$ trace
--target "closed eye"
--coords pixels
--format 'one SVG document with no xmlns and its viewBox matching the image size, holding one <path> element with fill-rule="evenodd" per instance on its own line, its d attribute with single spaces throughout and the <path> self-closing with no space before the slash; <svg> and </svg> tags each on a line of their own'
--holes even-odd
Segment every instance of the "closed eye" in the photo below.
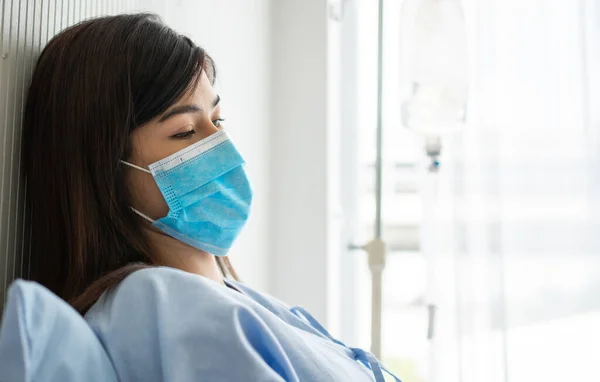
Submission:
<svg viewBox="0 0 600 382">
<path fill-rule="evenodd" d="M 194 133 L 195 135 L 195 130 L 190 130 L 188 131 L 179 133 L 171 136 L 171 138 L 180 139 L 185 139 L 190 138 Z"/>
</svg>

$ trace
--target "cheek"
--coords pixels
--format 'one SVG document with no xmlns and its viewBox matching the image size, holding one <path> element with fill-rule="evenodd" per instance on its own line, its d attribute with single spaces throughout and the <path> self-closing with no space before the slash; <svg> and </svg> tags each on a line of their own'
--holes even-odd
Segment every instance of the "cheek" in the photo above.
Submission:
<svg viewBox="0 0 600 382">
<path fill-rule="evenodd" d="M 133 169 L 133 171 L 130 171 L 128 183 L 131 191 L 133 207 L 139 211 L 147 215 L 151 218 L 156 220 L 167 215 L 168 211 L 168 207 L 159 189 L 151 175 Z"/>
</svg>

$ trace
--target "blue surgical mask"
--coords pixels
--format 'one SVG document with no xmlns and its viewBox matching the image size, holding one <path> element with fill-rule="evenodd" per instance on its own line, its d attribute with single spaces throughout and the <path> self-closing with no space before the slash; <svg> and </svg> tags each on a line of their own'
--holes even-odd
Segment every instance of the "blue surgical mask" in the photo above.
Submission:
<svg viewBox="0 0 600 382">
<path fill-rule="evenodd" d="M 157 220 L 153 220 L 141 212 L 131 208 L 134 212 L 151 222 L 155 226 L 167 234 L 191 246 L 218 256 L 225 256 L 240 233 L 248 218 L 252 199 L 252 191 L 244 167 L 245 162 L 225 131 L 222 130 L 161 160 L 150 165 L 148 170 L 124 161 L 122 163 L 148 173 L 153 176 L 169 208 L 168 215 Z"/>
</svg>

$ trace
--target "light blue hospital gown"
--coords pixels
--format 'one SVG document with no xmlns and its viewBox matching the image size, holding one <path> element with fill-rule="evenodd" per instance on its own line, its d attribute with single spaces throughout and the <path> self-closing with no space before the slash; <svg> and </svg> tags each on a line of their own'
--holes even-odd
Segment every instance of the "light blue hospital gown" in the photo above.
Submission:
<svg viewBox="0 0 600 382">
<path fill-rule="evenodd" d="M 121 381 L 318 381 L 364 381 L 383 380 L 379 363 L 369 354 L 357 349 L 350 349 L 334 339 L 307 313 L 301 310 L 290 309 L 280 302 L 257 292 L 241 284 L 227 281 L 229 288 L 208 279 L 171 268 L 162 267 L 141 270 L 129 276 L 110 292 L 104 294 L 88 312 L 85 317 L 107 350 Z"/>
</svg>

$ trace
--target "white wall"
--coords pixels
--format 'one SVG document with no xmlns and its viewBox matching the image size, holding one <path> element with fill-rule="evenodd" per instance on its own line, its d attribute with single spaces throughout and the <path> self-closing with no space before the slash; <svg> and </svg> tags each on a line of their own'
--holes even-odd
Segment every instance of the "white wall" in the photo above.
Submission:
<svg viewBox="0 0 600 382">
<path fill-rule="evenodd" d="M 339 224 L 335 201 L 336 187 L 336 153 L 334 149 L 339 122 L 335 113 L 336 101 L 335 59 L 330 55 L 335 31 L 328 19 L 327 0 L 300 1 L 290 0 L 279 0 L 272 3 L 272 73 L 271 194 L 270 198 L 271 216 L 271 292 L 288 303 L 302 305 L 336 332 L 338 320 L 335 316 L 339 293 L 336 289 L 339 258 Z"/>
</svg>

